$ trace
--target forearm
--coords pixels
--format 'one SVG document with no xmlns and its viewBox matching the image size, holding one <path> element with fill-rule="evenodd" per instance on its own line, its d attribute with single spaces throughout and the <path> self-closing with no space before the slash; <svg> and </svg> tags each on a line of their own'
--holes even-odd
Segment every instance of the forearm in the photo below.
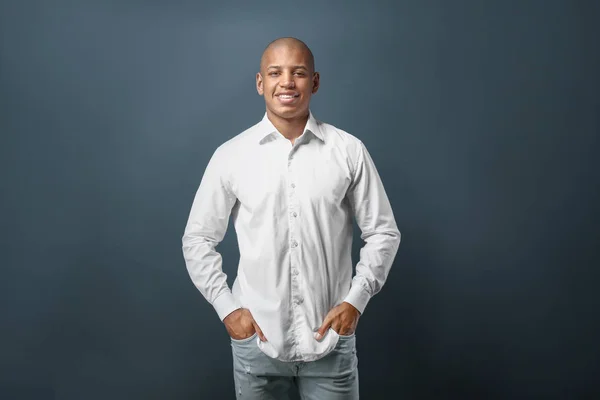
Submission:
<svg viewBox="0 0 600 400">
<path fill-rule="evenodd" d="M 194 233 L 187 229 L 182 241 L 183 245 L 182 247 L 188 273 L 194 284 L 205 298 L 215 309 L 221 320 L 240 306 L 236 302 L 227 283 L 227 277 L 222 268 L 222 257 L 220 253 L 215 250 L 216 245 L 215 241 Z"/>
<path fill-rule="evenodd" d="M 370 299 L 381 290 L 388 276 L 400 243 L 401 235 L 398 229 L 393 225 L 375 232 L 363 232 L 362 237 L 365 242 L 364 246 L 360 249 L 360 258 L 356 266 L 356 273 L 353 279 L 350 290 L 344 301 L 350 303 L 362 313 Z"/>
</svg>

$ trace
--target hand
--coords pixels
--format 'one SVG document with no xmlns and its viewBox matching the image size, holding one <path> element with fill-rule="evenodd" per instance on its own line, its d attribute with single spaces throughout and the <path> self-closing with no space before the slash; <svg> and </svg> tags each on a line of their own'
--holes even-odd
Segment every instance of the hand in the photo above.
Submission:
<svg viewBox="0 0 600 400">
<path fill-rule="evenodd" d="M 231 313 L 224 318 L 223 322 L 229 335 L 234 339 L 239 340 L 245 339 L 251 336 L 256 332 L 263 342 L 267 341 L 267 340 L 262 331 L 256 322 L 248 309 L 240 308 Z"/>
<path fill-rule="evenodd" d="M 350 335 L 354 333 L 361 313 L 353 306 L 350 303 L 344 302 L 343 303 L 331 309 L 325 318 L 322 325 L 315 334 L 315 337 L 318 341 L 322 339 L 328 329 L 331 328 L 339 334 L 342 335 Z"/>
</svg>

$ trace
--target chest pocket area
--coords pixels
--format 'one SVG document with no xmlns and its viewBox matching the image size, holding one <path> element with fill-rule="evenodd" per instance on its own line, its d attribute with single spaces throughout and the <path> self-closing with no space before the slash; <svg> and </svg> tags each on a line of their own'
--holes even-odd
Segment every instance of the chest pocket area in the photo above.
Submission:
<svg viewBox="0 0 600 400">
<path fill-rule="evenodd" d="M 307 191 L 311 201 L 316 201 L 331 205 L 340 204 L 344 198 L 347 190 L 351 182 L 351 172 L 344 162 L 332 158 L 315 162 L 311 169 L 311 180 L 307 183 Z"/>
<path fill-rule="evenodd" d="M 235 182 L 235 189 L 236 195 L 243 207 L 254 213 L 260 213 L 265 211 L 271 209 L 281 196 L 285 189 L 285 177 L 278 169 L 282 168 L 272 160 L 264 158 L 255 158 L 248 164 L 246 168 L 240 168 L 237 172 Z"/>
</svg>

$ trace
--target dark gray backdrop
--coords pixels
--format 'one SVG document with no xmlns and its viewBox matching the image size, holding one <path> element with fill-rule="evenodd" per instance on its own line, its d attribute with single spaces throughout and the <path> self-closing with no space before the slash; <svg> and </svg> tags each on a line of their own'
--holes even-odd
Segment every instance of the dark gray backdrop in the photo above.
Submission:
<svg viewBox="0 0 600 400">
<path fill-rule="evenodd" d="M 369 305 L 357 329 L 363 399 L 456 399 L 573 398 L 598 391 L 598 346 L 599 185 L 598 148 L 599 114 L 598 1 L 480 1 L 316 2 L 243 2 L 209 6 L 197 1 L 4 1 L 0 2 L 0 174 L 2 186 L 0 377 L 0 399 L 233 399 L 229 338 L 214 311 L 194 288 L 185 269 L 180 242 L 192 199 L 209 157 L 217 146 L 258 121 L 264 113 L 264 101 L 255 93 L 254 80 L 261 51 L 272 38 L 291 35 L 305 40 L 313 50 L 323 84 L 311 107 L 316 116 L 358 136 L 370 149 L 391 200 L 404 239 L 385 288 Z M 220 248 L 231 279 L 239 256 L 232 227 Z"/>
</svg>

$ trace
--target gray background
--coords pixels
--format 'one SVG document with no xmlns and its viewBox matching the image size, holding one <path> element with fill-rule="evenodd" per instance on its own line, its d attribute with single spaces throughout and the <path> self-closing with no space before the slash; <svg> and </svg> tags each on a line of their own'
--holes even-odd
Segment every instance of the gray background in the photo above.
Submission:
<svg viewBox="0 0 600 400">
<path fill-rule="evenodd" d="M 187 276 L 181 250 L 181 238 L 191 203 L 209 157 L 217 146 L 258 121 L 264 113 L 264 101 L 255 93 L 254 80 L 261 51 L 272 38 L 291 35 L 305 40 L 314 52 L 323 83 L 311 106 L 316 117 L 361 137 L 372 154 L 390 197 L 404 239 L 385 288 L 371 301 L 357 329 L 363 399 L 461 399 L 568 398 L 599 393 L 598 296 L 600 173 L 598 162 L 599 110 L 598 1 L 495 1 L 301 2 L 254 1 L 207 6 L 197 1 L 72 1 L 0 1 L 0 162 L 2 225 L 0 245 L 0 399 L 233 399 L 230 347 L 225 329 Z M 220 248 L 231 279 L 239 257 L 232 226 Z"/>
</svg>

